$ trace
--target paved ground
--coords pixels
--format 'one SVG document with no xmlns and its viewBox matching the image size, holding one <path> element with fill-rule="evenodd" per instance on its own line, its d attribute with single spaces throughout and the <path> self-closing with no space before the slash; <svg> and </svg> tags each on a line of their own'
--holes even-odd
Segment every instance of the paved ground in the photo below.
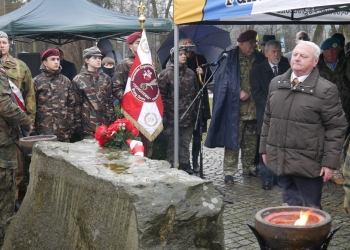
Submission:
<svg viewBox="0 0 350 250">
<path fill-rule="evenodd" d="M 222 148 L 210 149 L 204 147 L 203 152 L 203 164 L 204 178 L 212 180 L 214 184 L 221 193 L 226 194 L 223 196 L 218 192 L 222 199 L 233 202 L 232 204 L 225 202 L 224 222 L 225 230 L 225 242 L 227 250 L 234 249 L 240 249 L 244 250 L 255 249 L 260 249 L 255 237 L 246 224 L 254 225 L 254 217 L 257 212 L 262 209 L 268 207 L 280 206 L 282 203 L 281 189 L 277 186 L 273 186 L 272 190 L 268 191 L 261 189 L 261 179 L 254 177 L 242 177 L 240 173 L 235 176 L 235 185 L 225 185 L 223 181 L 222 161 L 224 152 Z M 350 249 L 350 216 L 345 213 L 343 207 L 344 191 L 342 186 L 329 182 L 323 186 L 322 204 L 323 209 L 331 215 L 332 219 L 332 229 L 336 228 L 342 224 L 342 227 L 335 235 L 328 249 L 333 250 Z"/>
</svg>

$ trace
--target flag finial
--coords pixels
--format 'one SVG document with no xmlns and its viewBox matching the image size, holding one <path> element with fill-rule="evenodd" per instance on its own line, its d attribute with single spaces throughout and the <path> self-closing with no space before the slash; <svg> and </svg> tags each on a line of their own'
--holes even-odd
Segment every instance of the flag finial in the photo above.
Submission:
<svg viewBox="0 0 350 250">
<path fill-rule="evenodd" d="M 142 2 L 141 3 L 138 7 L 140 11 L 139 22 L 140 22 L 140 26 L 143 31 L 144 28 L 144 23 L 146 19 L 144 15 L 144 10 L 146 7 Z"/>
</svg>

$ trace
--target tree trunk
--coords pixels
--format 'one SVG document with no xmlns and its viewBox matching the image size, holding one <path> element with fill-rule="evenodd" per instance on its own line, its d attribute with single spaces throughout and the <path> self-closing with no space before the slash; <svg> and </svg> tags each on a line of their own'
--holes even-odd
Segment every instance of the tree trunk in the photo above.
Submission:
<svg viewBox="0 0 350 250">
<path fill-rule="evenodd" d="M 324 29 L 324 25 L 317 25 L 316 27 L 312 41 L 315 43 L 320 45 L 323 41 L 323 35 Z"/>
<path fill-rule="evenodd" d="M 338 32 L 334 24 L 331 25 L 332 34 L 334 34 Z"/>
</svg>

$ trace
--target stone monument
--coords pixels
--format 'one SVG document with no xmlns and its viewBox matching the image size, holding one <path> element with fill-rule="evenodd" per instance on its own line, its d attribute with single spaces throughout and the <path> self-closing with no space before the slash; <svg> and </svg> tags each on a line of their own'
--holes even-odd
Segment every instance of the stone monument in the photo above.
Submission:
<svg viewBox="0 0 350 250">
<path fill-rule="evenodd" d="M 152 250 L 163 249 L 211 249 L 224 249 L 223 204 L 212 183 L 171 167 L 169 163 L 132 155 L 127 151 L 99 147 L 95 140 L 86 140 L 72 144 L 59 142 L 39 142 L 34 145 L 30 171 L 30 181 L 27 193 L 19 210 L 12 220 L 6 235 L 3 249 L 31 250 L 44 249 L 100 249 L 127 250 L 148 249 Z"/>
</svg>

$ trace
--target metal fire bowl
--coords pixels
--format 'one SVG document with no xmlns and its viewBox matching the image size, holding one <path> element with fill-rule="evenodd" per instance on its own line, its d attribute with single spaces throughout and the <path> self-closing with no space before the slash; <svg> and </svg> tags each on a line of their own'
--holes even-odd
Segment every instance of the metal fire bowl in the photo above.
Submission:
<svg viewBox="0 0 350 250">
<path fill-rule="evenodd" d="M 273 207 L 264 209 L 257 212 L 255 216 L 255 228 L 264 240 L 268 249 L 275 250 L 308 249 L 310 250 L 319 249 L 325 241 L 331 229 L 331 216 L 327 213 L 318 209 L 314 209 L 312 213 L 320 215 L 323 219 L 323 220 L 317 223 L 303 226 L 283 225 L 275 224 L 264 220 L 265 217 L 273 213 L 286 212 L 294 212 L 307 211 L 312 208 L 295 206 L 283 206 L 279 207 Z"/>
<path fill-rule="evenodd" d="M 20 138 L 19 143 L 19 145 L 24 153 L 28 155 L 32 154 L 32 149 L 35 143 L 41 141 L 57 141 L 57 136 L 53 135 L 38 135 L 34 136 L 31 136 Z"/>
</svg>

